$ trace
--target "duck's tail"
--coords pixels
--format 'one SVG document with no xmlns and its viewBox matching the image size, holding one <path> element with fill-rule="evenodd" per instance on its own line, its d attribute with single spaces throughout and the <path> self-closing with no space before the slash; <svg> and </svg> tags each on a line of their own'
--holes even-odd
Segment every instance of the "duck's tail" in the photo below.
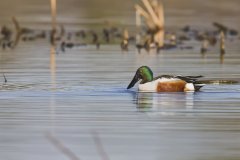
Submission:
<svg viewBox="0 0 240 160">
<path fill-rule="evenodd" d="M 199 82 L 193 84 L 195 89 L 195 91 L 198 91 L 204 86 L 206 85 L 202 83 L 197 83 Z"/>
<path fill-rule="evenodd" d="M 186 81 L 186 82 L 191 84 L 192 83 L 194 87 L 195 91 L 199 91 L 201 87 L 202 88 L 205 84 L 200 82 L 199 80 L 198 82 L 198 79 L 204 77 L 200 75 L 198 76 L 178 76 L 176 77 L 182 80 Z"/>
</svg>

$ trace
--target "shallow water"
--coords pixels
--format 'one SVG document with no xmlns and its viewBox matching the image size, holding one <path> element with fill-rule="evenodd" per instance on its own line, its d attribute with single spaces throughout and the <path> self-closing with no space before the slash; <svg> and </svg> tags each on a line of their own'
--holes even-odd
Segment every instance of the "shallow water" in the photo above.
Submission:
<svg viewBox="0 0 240 160">
<path fill-rule="evenodd" d="M 199 159 L 203 160 L 224 159 L 240 159 L 240 140 L 239 136 L 240 128 L 240 85 L 205 85 L 200 92 L 192 93 L 143 93 L 137 92 L 136 87 L 130 90 L 126 90 L 127 86 L 138 67 L 142 65 L 149 65 L 155 74 L 161 74 L 203 75 L 208 79 L 230 79 L 239 81 L 240 76 L 238 68 L 240 67 L 239 41 L 227 44 L 227 53 L 223 64 L 219 62 L 218 47 L 212 49 L 204 60 L 199 53 L 200 47 L 199 42 L 191 42 L 195 45 L 193 50 L 171 50 L 163 51 L 159 54 L 143 52 L 139 55 L 132 45 L 129 52 L 121 52 L 119 45 L 102 45 L 99 51 L 93 46 L 79 47 L 71 49 L 67 49 L 65 53 L 61 52 L 58 44 L 55 48 L 58 54 L 51 54 L 52 48 L 46 40 L 39 40 L 32 42 L 20 42 L 16 49 L 1 51 L 1 69 L 5 74 L 8 80 L 6 84 L 2 83 L 0 99 L 0 159 L 13 160 L 49 160 L 64 160 L 73 157 L 83 160 L 109 159 L 119 160 L 136 159 L 143 160 L 147 159 L 156 160 L 162 159 L 185 160 Z M 35 26 L 40 22 L 43 27 L 48 28 L 46 22 L 48 18 L 45 12 L 47 4 L 40 2 L 38 3 L 30 3 L 30 7 L 39 5 L 46 6 L 38 11 L 32 11 L 26 2 L 26 7 L 15 9 L 26 25 Z M 61 18 L 70 28 L 85 27 L 92 23 L 79 20 L 74 24 L 68 21 L 77 19 L 71 18 L 67 21 L 68 13 Z M 117 13 L 108 9 L 105 14 L 103 19 L 114 13 L 124 20 L 134 19 L 134 15 L 129 18 L 124 17 L 126 13 Z M 33 16 L 40 15 L 42 19 L 36 22 L 30 19 L 29 11 Z M 237 16 L 238 10 L 228 13 L 236 16 L 226 20 L 233 21 Z M 176 13 L 170 11 L 170 20 L 177 19 Z M 73 12 L 67 11 L 70 15 L 76 14 L 77 10 L 73 7 Z M 82 3 L 71 0 L 70 6 Z M 238 4 L 238 1 L 230 1 L 229 5 Z M 0 20 L 3 25 L 7 16 Z M 5 15 L 9 15 L 9 11 L 4 11 Z M 196 6 L 195 2 L 189 5 Z M 179 11 L 174 6 L 174 11 Z M 213 0 L 209 4 L 213 4 Z"/>
</svg>

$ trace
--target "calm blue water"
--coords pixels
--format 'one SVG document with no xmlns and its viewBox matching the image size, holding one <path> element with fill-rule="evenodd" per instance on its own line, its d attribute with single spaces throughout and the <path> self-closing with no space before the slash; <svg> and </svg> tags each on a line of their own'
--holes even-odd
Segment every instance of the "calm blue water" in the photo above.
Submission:
<svg viewBox="0 0 240 160">
<path fill-rule="evenodd" d="M 239 80 L 240 76 L 239 69 L 239 40 L 232 42 L 227 42 L 227 52 L 224 63 L 220 65 L 218 50 L 218 46 L 212 48 L 204 60 L 199 53 L 201 43 L 195 42 L 189 42 L 195 46 L 193 50 L 172 50 L 164 51 L 158 54 L 143 52 L 139 55 L 132 44 L 129 52 L 122 53 L 118 44 L 101 46 L 100 50 L 96 50 L 95 46 L 78 47 L 68 50 L 63 54 L 60 50 L 58 43 L 56 47 L 58 54 L 51 54 L 51 48 L 46 39 L 32 42 L 22 42 L 13 50 L 1 50 L 0 64 L 1 72 L 4 72 L 8 80 L 7 84 L 3 84 L 4 78 L 0 79 L 1 86 L 0 101 L 0 159 L 13 160 L 64 160 L 68 159 L 95 160 L 130 160 L 134 159 L 143 160 L 157 160 L 161 159 L 180 160 L 198 160 L 229 159 L 236 160 L 240 158 L 240 140 L 239 135 L 240 129 L 240 84 L 205 85 L 200 92 L 192 93 L 139 93 L 136 87 L 130 90 L 125 90 L 139 66 L 146 65 L 151 67 L 155 76 L 162 74 L 205 75 L 205 79 L 226 79 Z M 40 16 L 41 27 L 48 28 L 48 23 L 43 23 L 49 19 L 45 14 L 47 4 L 39 1 L 39 3 L 26 3 L 26 7 L 14 9 L 14 13 L 18 13 L 23 25 L 38 26 L 28 13 L 36 13 L 32 16 Z M 69 22 L 78 18 L 77 7 L 73 8 L 73 13 L 68 10 L 63 13 L 70 13 L 58 18 L 66 23 L 66 28 L 75 29 L 81 26 L 86 27 L 88 23 L 92 27 L 91 23 L 80 20 L 73 24 Z M 177 6 L 170 2 L 165 5 L 172 6 L 174 10 L 168 10 L 171 21 L 177 18 Z M 130 24 L 129 19 L 134 19 L 134 15 L 125 19 L 126 11 L 118 16 Z M 112 17 L 107 15 L 118 15 L 109 9 L 102 17 Z M 75 6 L 84 2 L 70 1 L 69 6 Z M 239 12 L 234 10 L 225 15 L 235 15 Z M 6 24 L 7 16 L 0 20 L 1 24 Z M 237 3 L 236 1 L 230 1 L 227 8 Z M 37 5 L 44 6 L 37 11 L 33 10 Z M 225 16 L 225 20 L 233 21 L 235 17 L 231 19 Z M 87 17 L 88 13 L 82 14 L 82 10 L 78 13 Z M 64 8 L 62 4 L 60 2 L 60 12 Z M 223 9 L 221 4 L 216 13 Z M 209 3 L 209 8 L 213 7 L 213 2 Z M 7 15 L 11 14 L 7 11 L 1 11 Z M 190 3 L 189 5 L 193 7 L 198 4 Z M 67 19 L 71 15 L 76 15 L 76 17 Z M 179 5 L 180 10 L 185 5 Z M 185 23 L 190 19 L 185 18 Z M 99 22 L 102 18 L 96 18 Z M 207 20 L 211 21 L 211 17 Z"/>
</svg>

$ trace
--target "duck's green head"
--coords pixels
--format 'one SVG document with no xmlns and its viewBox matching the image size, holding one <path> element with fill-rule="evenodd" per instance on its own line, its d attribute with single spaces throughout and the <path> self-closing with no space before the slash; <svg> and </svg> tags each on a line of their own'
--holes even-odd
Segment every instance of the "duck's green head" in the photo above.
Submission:
<svg viewBox="0 0 240 160">
<path fill-rule="evenodd" d="M 140 82 L 141 84 L 152 81 L 153 79 L 153 73 L 151 69 L 147 66 L 143 66 L 139 68 L 137 69 L 139 70 L 137 70 L 135 75 L 130 83 L 127 88 L 128 89 L 132 88 L 139 80 L 143 80 Z"/>
</svg>

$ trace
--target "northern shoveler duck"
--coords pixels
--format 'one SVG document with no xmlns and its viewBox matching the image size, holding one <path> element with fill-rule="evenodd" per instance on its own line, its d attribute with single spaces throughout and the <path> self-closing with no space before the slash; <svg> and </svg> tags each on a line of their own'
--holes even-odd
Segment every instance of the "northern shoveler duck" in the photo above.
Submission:
<svg viewBox="0 0 240 160">
<path fill-rule="evenodd" d="M 141 81 L 138 87 L 139 91 L 154 92 L 181 92 L 194 91 L 198 91 L 202 86 L 203 88 L 204 84 L 198 82 L 197 79 L 203 77 L 201 76 L 182 76 L 162 75 L 155 78 L 153 78 L 153 73 L 151 69 L 147 66 L 143 66 L 139 68 L 138 69 L 134 77 L 130 83 L 127 88 L 128 89 L 132 88 L 140 79 Z"/>
</svg>

